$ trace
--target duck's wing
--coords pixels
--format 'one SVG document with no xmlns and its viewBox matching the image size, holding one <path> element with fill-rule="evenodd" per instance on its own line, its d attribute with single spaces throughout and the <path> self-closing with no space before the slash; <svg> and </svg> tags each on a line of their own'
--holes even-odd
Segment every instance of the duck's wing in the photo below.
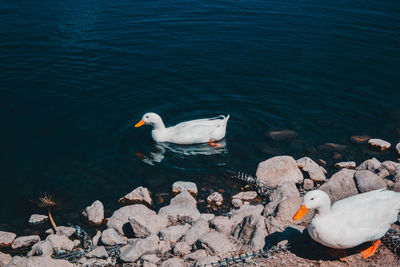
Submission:
<svg viewBox="0 0 400 267">
<path fill-rule="evenodd" d="M 219 116 L 211 118 L 199 119 L 182 122 L 174 126 L 173 126 L 169 128 L 180 129 L 186 129 L 194 127 L 216 127 L 220 125 L 226 125 L 226 123 L 229 118 L 229 116 L 219 115 Z"/>
</svg>

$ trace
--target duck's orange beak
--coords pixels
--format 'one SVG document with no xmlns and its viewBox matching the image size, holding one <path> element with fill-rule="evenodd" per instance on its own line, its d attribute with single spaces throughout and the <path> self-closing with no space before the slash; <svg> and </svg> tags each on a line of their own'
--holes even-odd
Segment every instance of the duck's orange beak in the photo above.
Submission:
<svg viewBox="0 0 400 267">
<path fill-rule="evenodd" d="M 293 217 L 293 220 L 298 220 L 302 218 L 308 211 L 310 209 L 306 208 L 305 204 L 304 206 L 303 204 L 295 214 Z"/>
<path fill-rule="evenodd" d="M 134 127 L 137 128 L 141 126 L 147 124 L 142 120 L 141 120 L 137 123 L 136 123 Z"/>
</svg>

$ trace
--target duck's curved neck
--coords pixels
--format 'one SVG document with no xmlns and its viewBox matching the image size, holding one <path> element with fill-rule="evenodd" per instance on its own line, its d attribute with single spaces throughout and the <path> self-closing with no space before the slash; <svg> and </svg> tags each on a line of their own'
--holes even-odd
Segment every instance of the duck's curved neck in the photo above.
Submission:
<svg viewBox="0 0 400 267">
<path fill-rule="evenodd" d="M 162 120 L 160 118 L 160 120 L 153 124 L 153 130 L 164 130 L 166 128 Z"/>
<path fill-rule="evenodd" d="M 331 203 L 329 199 L 330 198 L 326 199 L 325 199 L 317 209 L 316 207 L 316 214 L 320 215 L 321 216 L 328 215 L 331 211 Z"/>
</svg>

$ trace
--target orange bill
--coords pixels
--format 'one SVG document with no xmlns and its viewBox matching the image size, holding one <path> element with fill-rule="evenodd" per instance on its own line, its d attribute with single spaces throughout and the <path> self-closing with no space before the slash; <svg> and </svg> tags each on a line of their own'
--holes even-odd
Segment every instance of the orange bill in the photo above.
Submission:
<svg viewBox="0 0 400 267">
<path fill-rule="evenodd" d="M 293 220 L 298 220 L 302 218 L 308 211 L 309 209 L 305 207 L 307 206 L 303 205 L 302 205 L 293 217 Z"/>
<path fill-rule="evenodd" d="M 145 124 L 146 123 L 142 120 L 140 120 L 137 124 L 136 123 L 134 127 L 136 128 L 141 126 Z"/>
</svg>

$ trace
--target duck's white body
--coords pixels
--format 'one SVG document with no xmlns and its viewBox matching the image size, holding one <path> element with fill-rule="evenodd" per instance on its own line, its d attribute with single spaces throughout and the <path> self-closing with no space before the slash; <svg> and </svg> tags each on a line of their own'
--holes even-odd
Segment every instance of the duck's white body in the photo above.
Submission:
<svg viewBox="0 0 400 267">
<path fill-rule="evenodd" d="M 316 213 L 309 224 L 308 231 L 311 237 L 316 241 L 326 246 L 333 248 L 342 249 L 354 247 L 366 242 L 380 239 L 390 228 L 393 223 L 397 220 L 397 216 L 400 210 L 400 193 L 384 189 L 379 189 L 349 197 L 339 201 L 330 206 L 330 200 L 327 194 L 320 190 L 311 191 L 304 196 L 303 204 L 309 209 L 315 209 Z"/>
<path fill-rule="evenodd" d="M 230 117 L 221 115 L 217 117 L 193 120 L 183 122 L 171 127 L 165 127 L 165 126 L 160 116 L 154 113 L 146 113 L 140 122 L 134 127 L 138 127 L 144 124 L 148 124 L 153 126 L 152 135 L 153 139 L 157 142 L 166 142 L 178 144 L 193 144 L 206 143 L 211 140 L 218 141 L 224 138 L 226 133 L 227 122 Z"/>
</svg>

